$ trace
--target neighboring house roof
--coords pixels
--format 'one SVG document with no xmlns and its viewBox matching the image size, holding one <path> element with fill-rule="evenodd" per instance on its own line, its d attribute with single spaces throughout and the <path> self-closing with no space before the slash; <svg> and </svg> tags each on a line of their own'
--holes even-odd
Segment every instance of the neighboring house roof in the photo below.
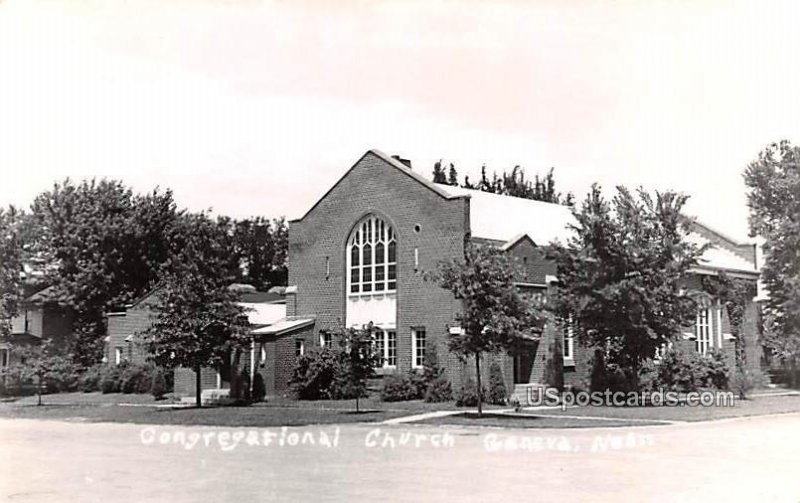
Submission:
<svg viewBox="0 0 800 503">
<path fill-rule="evenodd" d="M 246 303 L 276 303 L 285 302 L 285 295 L 275 292 L 270 292 L 255 291 L 251 292 L 243 292 L 239 297 L 241 302 Z"/>
<path fill-rule="evenodd" d="M 576 223 L 570 208 L 562 205 L 491 193 L 441 184 L 434 185 L 454 196 L 468 196 L 470 200 L 470 227 L 472 237 L 500 242 L 505 250 L 527 236 L 538 246 L 546 246 L 555 241 L 565 244 L 571 235 L 570 225 Z M 709 248 L 699 260 L 699 266 L 704 267 L 756 274 L 758 271 L 754 262 L 749 261 L 731 249 L 717 245 Z M 689 232 L 688 241 L 701 245 L 711 242 L 696 232 Z M 742 245 L 721 234 L 721 238 L 730 242 L 733 248 Z M 704 224 L 697 225 L 709 229 Z"/>
<path fill-rule="evenodd" d="M 54 286 L 49 286 L 35 292 L 24 299 L 23 302 L 30 304 L 37 304 L 49 302 L 58 302 L 58 298 L 56 294 L 56 290 Z"/>
</svg>

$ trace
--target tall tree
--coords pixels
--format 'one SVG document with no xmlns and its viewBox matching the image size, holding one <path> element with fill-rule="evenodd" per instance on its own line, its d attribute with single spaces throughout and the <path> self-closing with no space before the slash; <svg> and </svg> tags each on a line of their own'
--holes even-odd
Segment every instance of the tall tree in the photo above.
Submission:
<svg viewBox="0 0 800 503">
<path fill-rule="evenodd" d="M 284 218 L 270 220 L 261 216 L 235 220 L 225 216 L 219 216 L 216 220 L 227 236 L 224 245 L 230 248 L 230 266 L 236 270 L 235 281 L 250 284 L 261 290 L 267 290 L 273 286 L 285 286 L 288 278 L 287 256 L 288 246 L 288 229 Z"/>
<path fill-rule="evenodd" d="M 458 178 L 457 171 L 453 163 L 450 163 L 448 171 L 447 180 L 447 184 L 453 186 L 458 186 Z"/>
<path fill-rule="evenodd" d="M 751 234 L 762 236 L 765 240 L 763 245 L 764 259 L 762 270 L 762 280 L 769 294 L 766 304 L 765 320 L 769 320 L 766 341 L 790 369 L 793 385 L 797 385 L 798 361 L 800 357 L 800 196 L 800 147 L 793 146 L 788 140 L 770 145 L 758 154 L 758 158 L 749 164 L 744 174 L 750 215 L 749 219 Z"/>
<path fill-rule="evenodd" d="M 539 331 L 541 312 L 530 300 L 521 296 L 513 284 L 514 270 L 508 257 L 499 249 L 487 247 L 468 246 L 463 260 L 454 260 L 442 262 L 433 277 L 442 287 L 453 292 L 456 298 L 462 300 L 463 310 L 457 317 L 463 332 L 449 336 L 449 349 L 463 359 L 474 357 L 478 392 L 478 414 L 482 415 L 483 391 L 481 380 L 481 360 L 484 354 L 492 354 L 504 349 L 510 349 L 517 343 L 523 331 Z"/>
<path fill-rule="evenodd" d="M 610 204 L 604 199 L 599 186 L 594 185 L 579 209 L 573 211 L 577 223 L 572 226 L 573 235 L 566 244 L 555 243 L 551 252 L 557 264 L 558 286 L 554 301 L 554 311 L 563 323 L 570 319 L 575 324 L 580 342 L 586 345 L 607 349 L 607 362 L 625 372 L 631 387 L 638 387 L 638 371 L 644 360 L 654 357 L 656 349 L 669 342 L 682 326 L 689 324 L 695 315 L 696 304 L 684 290 L 683 278 L 704 250 L 686 240 L 690 222 L 680 213 L 688 197 L 670 192 L 656 193 L 654 198 L 641 188 L 636 195 L 620 186 Z"/>
<path fill-rule="evenodd" d="M 200 377 L 202 368 L 222 365 L 234 350 L 246 343 L 247 320 L 242 308 L 237 303 L 238 293 L 228 288 L 236 276 L 236 263 L 231 261 L 229 235 L 224 221 L 212 220 L 207 214 L 182 214 L 180 221 L 171 234 L 172 247 L 169 260 L 165 264 L 154 307 L 157 314 L 149 328 L 142 334 L 148 343 L 149 350 L 156 363 L 167 368 L 186 367 L 195 370 L 196 386 L 196 405 L 201 407 L 201 394 Z"/>
<path fill-rule="evenodd" d="M 23 273 L 23 257 L 22 228 L 24 215 L 12 206 L 7 209 L 0 208 L 0 337 L 6 337 L 10 332 L 10 324 L 12 317 L 17 314 L 19 303 L 22 297 L 22 290 L 21 277 Z"/>
<path fill-rule="evenodd" d="M 32 238 L 32 251 L 60 299 L 75 312 L 75 338 L 72 342 L 72 353 L 76 362 L 87 366 L 96 363 L 102 355 L 102 338 L 104 334 L 104 313 L 112 307 L 125 304 L 144 292 L 156 278 L 160 265 L 167 259 L 167 230 L 175 221 L 175 205 L 170 191 L 161 192 L 157 190 L 145 195 L 136 195 L 119 180 L 84 181 L 77 185 L 67 179 L 37 197 L 33 203 L 31 217 L 35 232 Z"/>
<path fill-rule="evenodd" d="M 439 160 L 434 163 L 433 174 L 433 183 L 446 184 L 447 182 L 447 177 L 443 168 L 442 167 L 442 162 L 443 161 Z"/>
</svg>

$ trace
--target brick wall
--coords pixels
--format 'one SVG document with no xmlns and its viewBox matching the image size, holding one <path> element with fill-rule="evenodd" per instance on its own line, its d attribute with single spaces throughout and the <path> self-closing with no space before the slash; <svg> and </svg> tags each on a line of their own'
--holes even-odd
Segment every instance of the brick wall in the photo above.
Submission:
<svg viewBox="0 0 800 503">
<path fill-rule="evenodd" d="M 174 370 L 174 394 L 177 396 L 195 396 L 196 391 L 196 375 L 193 370 L 182 367 Z M 215 369 L 209 368 L 201 368 L 201 390 L 217 388 L 217 373 Z"/>
<path fill-rule="evenodd" d="M 296 316 L 316 316 L 315 336 L 310 338 L 311 345 L 317 345 L 319 330 L 339 330 L 345 319 L 345 294 L 346 242 L 353 226 L 367 214 L 376 214 L 392 226 L 397 236 L 397 370 L 411 370 L 411 327 L 426 327 L 427 344 L 436 344 L 440 362 L 447 369 L 454 386 L 460 385 L 461 364 L 446 348 L 447 327 L 453 324 L 460 305 L 449 292 L 423 279 L 424 272 L 434 269 L 441 259 L 463 258 L 464 240 L 468 230 L 468 204 L 464 198 L 447 199 L 372 153 L 367 153 L 302 220 L 291 222 L 289 233 L 289 285 L 297 285 Z M 419 260 L 418 269 L 414 267 L 414 252 L 416 248 Z M 330 274 L 326 276 L 326 256 L 329 261 Z"/>
<path fill-rule="evenodd" d="M 107 320 L 108 340 L 106 357 L 109 364 L 115 364 L 115 353 L 117 348 L 121 348 L 125 360 L 137 363 L 144 363 L 148 355 L 147 349 L 139 333 L 145 330 L 151 325 L 154 314 L 151 308 L 145 303 L 140 303 L 123 313 L 109 313 Z M 131 341 L 126 341 L 129 336 L 133 336 Z"/>
</svg>

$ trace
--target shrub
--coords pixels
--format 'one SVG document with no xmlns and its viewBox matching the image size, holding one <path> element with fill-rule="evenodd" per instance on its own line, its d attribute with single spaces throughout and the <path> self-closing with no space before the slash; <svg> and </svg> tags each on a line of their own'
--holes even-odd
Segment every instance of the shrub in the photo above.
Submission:
<svg viewBox="0 0 800 503">
<path fill-rule="evenodd" d="M 678 350 L 671 350 L 666 352 L 658 367 L 658 387 L 680 392 L 689 392 L 704 388 L 728 389 L 729 370 L 724 356 L 721 352 L 712 350 L 707 356 L 702 356 L 696 353 Z"/>
<path fill-rule="evenodd" d="M 752 390 L 766 387 L 769 382 L 767 376 L 757 369 L 749 369 L 739 367 L 734 374 L 731 385 L 731 389 L 738 395 L 740 399 L 746 399 Z"/>
<path fill-rule="evenodd" d="M 128 394 L 133 393 L 149 393 L 152 382 L 152 374 L 155 369 L 154 365 L 133 363 L 125 366 L 120 376 L 120 383 L 119 387 L 121 392 Z"/>
<path fill-rule="evenodd" d="M 162 399 L 167 391 L 167 385 L 166 378 L 164 372 L 161 368 L 155 367 L 152 373 L 150 385 L 150 394 L 157 400 Z"/>
<path fill-rule="evenodd" d="M 427 385 L 422 375 L 413 372 L 409 373 L 397 374 L 390 375 L 385 377 L 381 393 L 381 400 L 388 402 L 403 401 L 421 399 L 424 395 Z"/>
<path fill-rule="evenodd" d="M 456 395 L 456 405 L 460 407 L 465 406 L 470 407 L 477 406 L 478 398 L 476 382 L 470 377 L 459 390 Z M 482 392 L 484 397 L 486 396 L 485 388 Z"/>
<path fill-rule="evenodd" d="M 256 372 L 253 379 L 252 388 L 252 402 L 259 402 L 264 400 L 266 396 L 266 387 L 264 379 L 260 372 Z"/>
<path fill-rule="evenodd" d="M 506 403 L 507 393 L 503 376 L 502 369 L 497 362 L 493 362 L 489 368 L 489 379 L 488 402 L 497 405 L 503 405 Z"/>
<path fill-rule="evenodd" d="M 79 386 L 80 390 L 86 393 L 94 392 L 100 390 L 100 381 L 103 367 L 100 365 L 95 365 L 85 370 L 79 381 Z"/>
<path fill-rule="evenodd" d="M 45 390 L 48 392 L 66 392 L 77 391 L 81 376 L 80 367 L 62 356 L 55 356 L 50 359 L 51 366 L 45 378 Z"/>
<path fill-rule="evenodd" d="M 226 405 L 238 405 L 249 404 L 251 400 L 250 381 L 250 377 L 247 369 L 244 368 L 240 370 L 232 369 L 231 374 L 231 380 L 229 394 Z"/>
<path fill-rule="evenodd" d="M 428 382 L 424 397 L 425 402 L 436 403 L 451 401 L 453 398 L 452 388 L 450 382 L 443 376 L 439 376 Z"/>
<path fill-rule="evenodd" d="M 101 370 L 100 385 L 100 390 L 104 393 L 116 393 L 120 391 L 121 383 L 121 376 L 127 364 L 123 363 L 119 365 L 106 366 Z"/>
<path fill-rule="evenodd" d="M 289 384 L 299 399 L 308 400 L 313 400 L 335 398 L 338 394 L 337 389 L 337 377 L 339 370 L 337 355 L 332 349 L 325 348 L 317 351 L 310 351 L 298 358 Z"/>
<path fill-rule="evenodd" d="M 650 392 L 656 391 L 659 387 L 658 380 L 658 367 L 653 360 L 648 360 L 639 368 L 639 391 Z"/>
<path fill-rule="evenodd" d="M 247 369 L 243 369 L 238 373 L 239 389 L 240 398 L 244 401 L 249 403 L 251 400 L 251 382 L 249 373 Z"/>
</svg>

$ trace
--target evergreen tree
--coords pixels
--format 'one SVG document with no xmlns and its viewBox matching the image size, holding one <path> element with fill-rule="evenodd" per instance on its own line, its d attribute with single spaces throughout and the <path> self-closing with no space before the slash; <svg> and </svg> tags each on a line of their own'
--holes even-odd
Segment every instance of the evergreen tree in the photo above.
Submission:
<svg viewBox="0 0 800 503">
<path fill-rule="evenodd" d="M 434 164 L 433 173 L 433 183 L 446 184 L 447 182 L 447 178 L 445 173 L 442 167 L 442 161 L 440 160 Z"/>
<path fill-rule="evenodd" d="M 448 171 L 447 180 L 447 184 L 453 186 L 458 186 L 458 178 L 456 169 L 453 163 L 450 164 Z"/>
</svg>

